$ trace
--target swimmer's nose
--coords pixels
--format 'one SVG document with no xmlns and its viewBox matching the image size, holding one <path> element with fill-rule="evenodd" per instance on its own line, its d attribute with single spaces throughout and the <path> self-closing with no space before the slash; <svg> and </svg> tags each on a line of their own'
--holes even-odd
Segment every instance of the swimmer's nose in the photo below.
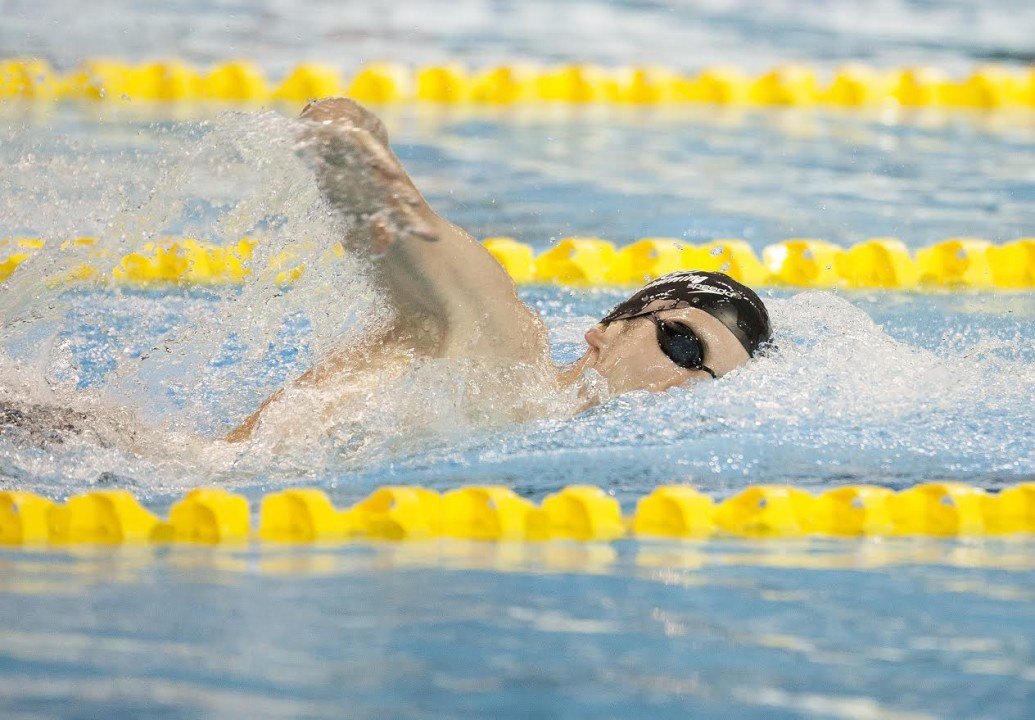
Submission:
<svg viewBox="0 0 1035 720">
<path fill-rule="evenodd" d="M 589 329 L 584 336 L 586 341 L 589 346 L 598 350 L 602 349 L 604 332 L 604 326 L 598 323 Z"/>
</svg>

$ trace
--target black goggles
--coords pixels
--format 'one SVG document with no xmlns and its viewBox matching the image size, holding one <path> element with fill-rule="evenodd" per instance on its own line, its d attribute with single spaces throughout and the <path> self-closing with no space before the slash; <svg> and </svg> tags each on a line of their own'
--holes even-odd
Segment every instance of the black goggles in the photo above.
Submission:
<svg viewBox="0 0 1035 720">
<path fill-rule="evenodd" d="M 702 370 L 708 373 L 714 380 L 717 376 L 714 371 L 704 365 L 704 345 L 691 328 L 681 323 L 663 320 L 658 317 L 656 313 L 649 313 L 648 316 L 656 327 L 657 339 L 660 348 L 668 358 L 678 366 L 691 370 Z"/>
</svg>

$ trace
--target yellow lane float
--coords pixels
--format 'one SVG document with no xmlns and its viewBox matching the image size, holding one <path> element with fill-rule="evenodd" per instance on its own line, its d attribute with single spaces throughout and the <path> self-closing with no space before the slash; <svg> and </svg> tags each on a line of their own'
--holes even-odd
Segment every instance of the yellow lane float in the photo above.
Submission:
<svg viewBox="0 0 1035 720">
<path fill-rule="evenodd" d="M 807 492 L 787 486 L 764 485 L 749 488 L 721 503 L 715 511 L 715 522 L 719 528 L 731 534 L 757 537 L 803 535 L 810 531 L 815 498 Z"/>
<path fill-rule="evenodd" d="M 909 289 L 916 287 L 919 280 L 919 269 L 916 262 L 903 242 L 895 238 L 871 238 L 835 255 L 834 262 L 839 278 L 847 287 L 860 288 Z"/>
<path fill-rule="evenodd" d="M 1035 106 L 1032 72 L 1005 66 L 980 66 L 965 76 L 952 78 L 936 68 L 912 67 L 880 71 L 861 64 L 849 64 L 824 74 L 805 64 L 783 65 L 754 76 L 727 67 L 713 67 L 690 73 L 659 66 L 604 68 L 582 62 L 552 67 L 537 67 L 519 62 L 469 71 L 459 64 L 445 63 L 413 68 L 390 62 L 373 62 L 346 74 L 336 67 L 307 62 L 293 67 L 278 81 L 270 81 L 252 62 L 232 58 L 204 71 L 177 60 L 160 60 L 139 65 L 103 58 L 89 60 L 64 75 L 55 71 L 46 61 L 36 58 L 0 59 L 0 99 L 13 98 L 29 101 L 68 100 L 174 102 L 214 101 L 229 102 L 283 101 L 296 102 L 346 93 L 363 102 L 382 104 L 406 102 L 514 104 L 519 103 L 600 103 L 649 105 L 699 103 L 770 106 L 915 107 L 983 110 Z"/>
<path fill-rule="evenodd" d="M 626 533 L 619 503 L 597 486 L 568 486 L 559 492 L 549 495 L 543 500 L 538 521 L 533 520 L 536 526 L 534 533 L 538 538 L 564 538 L 584 541 L 617 539 Z"/>
<path fill-rule="evenodd" d="M 749 97 L 753 103 L 761 105 L 810 105 L 816 102 L 820 94 L 815 72 L 806 66 L 790 65 L 776 68 L 762 75 L 752 85 Z"/>
<path fill-rule="evenodd" d="M 336 543 L 356 541 L 400 541 L 444 538 L 511 543 L 551 541 L 606 542 L 621 539 L 745 537 L 755 539 L 814 536 L 992 536 L 1035 532 L 1035 483 L 1025 483 L 992 492 L 955 482 L 921 484 L 898 491 L 866 485 L 832 487 L 817 495 L 799 488 L 780 485 L 755 485 L 719 502 L 697 488 L 685 485 L 660 486 L 637 502 L 632 515 L 624 518 L 618 501 L 598 486 L 570 485 L 536 503 L 503 486 L 465 486 L 441 493 L 417 486 L 383 486 L 349 508 L 337 509 L 323 490 L 316 488 L 291 488 L 266 494 L 258 504 L 258 522 L 252 526 L 253 505 L 244 497 L 220 488 L 193 489 L 172 506 L 168 519 L 160 519 L 126 490 L 98 490 L 74 496 L 63 503 L 18 490 L 0 492 L 0 546 L 94 544 L 229 544 L 253 541 L 276 543 Z"/>
<path fill-rule="evenodd" d="M 1002 288 L 1026 288 L 1035 287 L 1035 238 L 1021 238 L 1000 246 L 991 246 L 987 248 L 987 256 L 992 276 L 992 282 L 995 287 Z"/>
<path fill-rule="evenodd" d="M 718 239 L 697 248 L 692 254 L 688 253 L 688 269 L 699 269 L 726 273 L 736 280 L 750 286 L 761 286 L 770 282 L 770 274 L 748 243 L 738 239 Z"/>
<path fill-rule="evenodd" d="M 259 530 L 260 539 L 269 541 L 310 543 L 319 541 L 340 540 L 349 534 L 354 527 L 346 515 L 336 510 L 324 492 L 311 488 L 297 488 L 269 494 L 262 499 L 260 511 Z"/>
<path fill-rule="evenodd" d="M 412 97 L 412 81 L 409 70 L 405 67 L 394 63 L 375 63 L 364 67 L 354 76 L 347 90 L 346 95 L 366 104 L 383 104 L 400 102 Z"/>
<path fill-rule="evenodd" d="M 989 251 L 992 246 L 988 241 L 977 238 L 952 238 L 932 246 L 920 249 L 917 255 L 921 283 L 938 286 L 986 288 L 993 286 L 994 280 L 989 260 Z"/>
<path fill-rule="evenodd" d="M 619 248 L 604 239 L 581 237 L 565 238 L 537 256 L 532 246 L 508 237 L 486 238 L 484 246 L 518 284 L 555 284 L 578 287 L 636 286 L 675 270 L 721 271 L 750 286 L 908 290 L 921 288 L 957 290 L 978 289 L 1024 290 L 1035 287 L 1035 238 L 1020 238 L 997 246 L 980 238 L 951 238 L 917 250 L 915 256 L 896 238 L 871 238 L 847 249 L 823 239 L 792 238 L 764 247 L 761 261 L 747 242 L 737 239 L 718 239 L 699 245 L 675 238 L 644 238 Z M 289 246 L 269 257 L 266 269 L 252 267 L 256 239 L 248 238 L 223 246 L 188 238 L 148 243 L 120 258 L 108 275 L 101 276 L 88 260 L 106 257 L 94 237 L 56 243 L 61 251 L 80 253 L 82 261 L 60 276 L 46 279 L 52 284 L 86 281 L 138 286 L 240 284 L 254 275 L 273 278 L 277 284 L 289 284 L 303 275 L 306 266 Z M 24 238 L 0 238 L 0 283 L 44 246 L 43 239 Z M 333 262 L 344 255 L 339 245 L 314 262 Z"/>
<path fill-rule="evenodd" d="M 454 64 L 446 64 L 438 66 L 429 66 L 421 68 L 415 72 L 415 98 L 420 101 L 448 104 L 464 102 L 470 100 L 471 86 L 470 78 L 466 70 L 462 65 Z"/>
<path fill-rule="evenodd" d="M 346 522 L 356 529 L 356 533 L 372 539 L 393 540 L 429 538 L 438 535 L 441 527 L 442 507 L 442 497 L 438 492 L 418 487 L 392 486 L 380 488 L 367 498 L 344 513 Z"/>
<path fill-rule="evenodd" d="M 273 93 L 273 99 L 297 103 L 306 102 L 313 99 L 340 95 L 344 94 L 344 87 L 338 72 L 332 67 L 313 63 L 298 66 L 277 85 Z"/>
<path fill-rule="evenodd" d="M 596 238 L 565 238 L 535 259 L 535 280 L 539 282 L 560 284 L 578 287 L 609 285 L 611 272 L 617 259 L 617 251 L 614 245 L 607 241 Z"/>
<path fill-rule="evenodd" d="M 818 497 L 812 507 L 812 518 L 810 526 L 818 532 L 833 535 L 881 535 L 890 534 L 894 528 L 888 509 L 888 499 L 894 494 L 891 490 L 882 487 L 868 486 L 847 486 L 828 490 Z"/>
<path fill-rule="evenodd" d="M 830 85 L 820 92 L 819 101 L 832 105 L 852 107 L 877 105 L 891 97 L 894 86 L 894 77 L 889 73 L 875 70 L 865 65 L 849 64 L 837 70 Z"/>
<path fill-rule="evenodd" d="M 535 278 L 535 254 L 532 247 L 508 237 L 497 237 L 484 240 L 483 245 L 506 270 L 515 282 L 521 284 L 527 284 L 533 282 Z"/>
<path fill-rule="evenodd" d="M 684 242 L 670 238 L 644 238 L 620 249 L 614 259 L 609 276 L 614 283 L 625 285 L 639 285 L 666 274 L 692 266 L 694 260 L 686 256 L 696 248 Z"/>
<path fill-rule="evenodd" d="M 904 534 L 941 535 L 979 535 L 985 532 L 985 513 L 988 509 L 986 501 L 987 495 L 984 490 L 959 483 L 929 483 L 914 487 L 891 496 L 887 501 L 895 531 Z"/>
<path fill-rule="evenodd" d="M 985 530 L 990 534 L 1001 534 L 1025 532 L 1035 528 L 1035 483 L 1024 483 L 1003 490 L 997 494 L 985 496 L 983 511 L 985 522 Z"/>
<path fill-rule="evenodd" d="M 246 498 L 219 488 L 199 488 L 191 491 L 180 501 L 171 507 L 167 528 L 173 542 L 189 542 L 213 544 L 247 540 L 250 534 L 250 508 Z"/>
<path fill-rule="evenodd" d="M 514 493 L 511 489 L 500 486 L 473 486 L 455 489 L 447 493 L 442 497 L 440 530 L 443 535 L 457 538 L 480 540 L 526 540 L 529 536 L 529 516 L 537 510 L 534 504 Z"/>
<path fill-rule="evenodd" d="M 0 545 L 18 545 L 45 542 L 50 538 L 49 513 L 56 504 L 52 501 L 32 493 L 17 491 L 0 492 Z"/>
<path fill-rule="evenodd" d="M 714 503 L 712 499 L 692 487 L 676 485 L 659 487 L 638 502 L 632 525 L 633 534 L 639 537 L 698 537 L 710 535 L 714 529 Z"/>
<path fill-rule="evenodd" d="M 776 283 L 782 285 L 801 287 L 833 287 L 839 285 L 841 280 L 837 271 L 837 260 L 844 250 L 839 246 L 824 240 L 816 239 L 794 238 L 763 248 L 763 261 Z"/>
<path fill-rule="evenodd" d="M 133 495 L 125 490 L 105 490 L 91 492 L 71 497 L 65 504 L 53 506 L 48 513 L 48 541 L 55 544 L 117 544 L 150 542 L 153 534 L 160 521 L 155 515 L 141 505 Z"/>
<path fill-rule="evenodd" d="M 203 79 L 202 83 L 204 100 L 261 101 L 270 97 L 271 91 L 266 79 L 260 69 L 250 62 L 234 61 L 215 66 Z"/>
</svg>

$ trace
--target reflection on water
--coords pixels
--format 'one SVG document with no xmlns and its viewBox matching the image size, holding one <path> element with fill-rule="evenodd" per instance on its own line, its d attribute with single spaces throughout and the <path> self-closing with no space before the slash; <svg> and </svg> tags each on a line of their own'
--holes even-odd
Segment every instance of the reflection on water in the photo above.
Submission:
<svg viewBox="0 0 1035 720">
<path fill-rule="evenodd" d="M 127 706 L 149 715 L 283 717 L 445 717 L 462 708 L 477 716 L 576 715 L 754 717 L 951 718 L 984 716 L 993 697 L 998 718 L 1025 718 L 1031 706 L 1034 579 L 1031 540 L 978 541 L 816 540 L 782 542 L 616 543 L 612 547 L 558 543 L 516 546 L 452 541 L 327 547 L 253 546 L 246 548 L 127 548 L 59 553 L 3 552 L 0 556 L 0 702 L 6 716 L 71 717 L 102 715 Z"/>
<path fill-rule="evenodd" d="M 1021 535 L 998 538 L 938 539 L 914 537 L 852 539 L 815 537 L 789 539 L 625 540 L 608 543 L 555 541 L 543 542 L 488 542 L 447 539 L 389 542 L 356 540 L 348 543 L 304 544 L 249 543 L 213 545 L 76 546 L 67 548 L 7 549 L 0 557 L 4 593 L 33 594 L 34 580 L 39 576 L 65 581 L 71 589 L 95 585 L 136 583 L 155 570 L 198 573 L 217 583 L 233 583 L 233 574 L 306 577 L 342 576 L 392 568 L 528 573 L 631 574 L 665 583 L 690 581 L 695 572 L 730 567 L 873 571 L 892 567 L 921 566 L 1003 570 L 1023 573 L 1035 569 L 1031 537 Z M 1005 595 L 992 588 L 972 585 L 961 576 L 959 591 Z"/>
</svg>

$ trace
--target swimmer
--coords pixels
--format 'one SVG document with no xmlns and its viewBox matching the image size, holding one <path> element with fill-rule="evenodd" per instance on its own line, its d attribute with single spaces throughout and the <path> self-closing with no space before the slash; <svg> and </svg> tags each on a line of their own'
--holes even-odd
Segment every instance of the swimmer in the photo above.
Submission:
<svg viewBox="0 0 1035 720">
<path fill-rule="evenodd" d="M 363 388 L 365 374 L 403 367 L 421 357 L 465 361 L 493 376 L 493 369 L 521 366 L 549 379 L 559 390 L 571 387 L 592 370 L 605 380 L 609 396 L 636 390 L 660 391 L 693 382 L 719 378 L 747 362 L 772 335 L 766 307 L 752 290 L 721 273 L 688 271 L 672 273 L 650 283 L 614 309 L 584 334 L 589 349 L 571 367 L 557 368 L 551 360 L 546 328 L 536 313 L 518 298 L 514 281 L 486 249 L 467 232 L 434 213 L 391 150 L 385 127 L 373 113 L 345 97 L 310 102 L 300 114 L 304 127 L 303 153 L 311 159 L 322 195 L 352 228 L 343 241 L 348 249 L 371 260 L 374 281 L 394 310 L 394 323 L 378 335 L 324 357 L 292 383 L 272 394 L 258 409 L 225 437 L 230 442 L 248 440 L 279 404 L 289 403 L 293 388 Z M 584 410 L 599 401 L 587 396 Z"/>
</svg>

